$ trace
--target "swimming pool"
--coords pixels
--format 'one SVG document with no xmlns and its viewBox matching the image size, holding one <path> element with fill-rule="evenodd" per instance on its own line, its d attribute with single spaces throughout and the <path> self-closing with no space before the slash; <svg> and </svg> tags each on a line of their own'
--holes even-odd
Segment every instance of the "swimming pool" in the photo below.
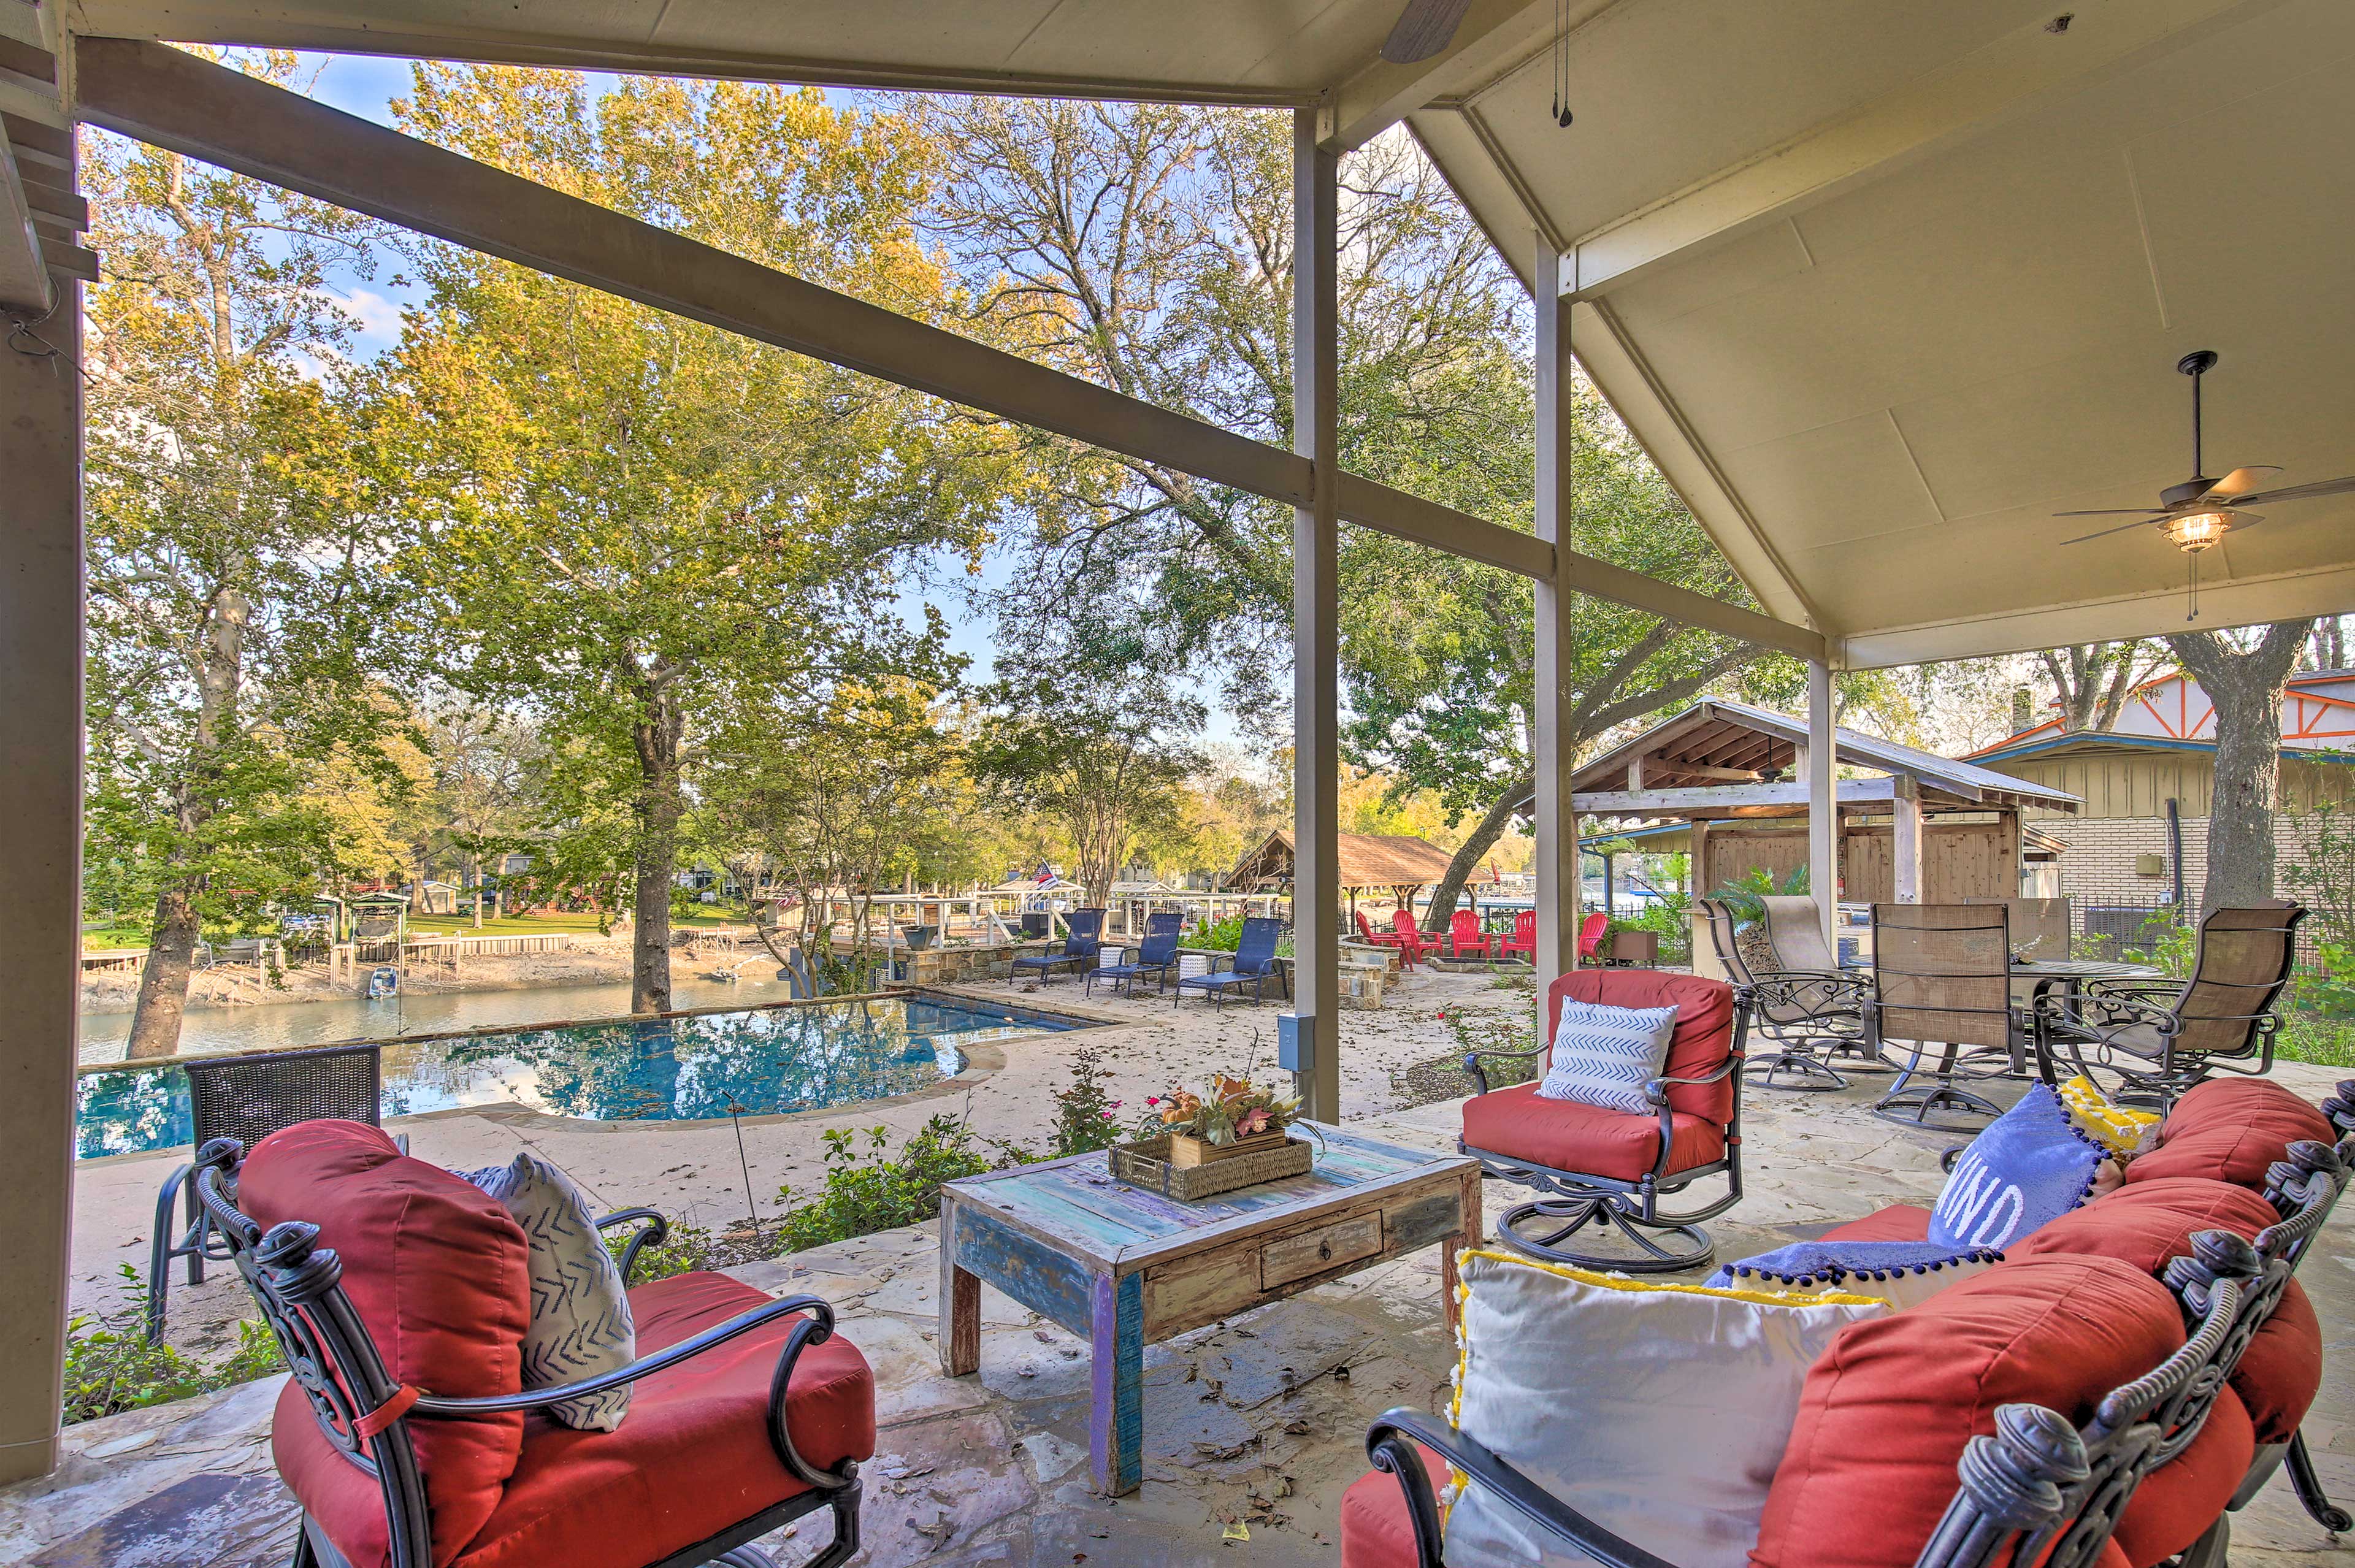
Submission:
<svg viewBox="0 0 2355 1568">
<path fill-rule="evenodd" d="M 649 1019 L 596 1020 L 442 1038 L 382 1041 L 381 1113 L 389 1116 L 491 1104 L 517 1104 L 551 1115 L 597 1121 L 685 1120 L 726 1117 L 732 1103 L 750 1115 L 809 1111 L 914 1092 L 957 1074 L 974 1046 L 1084 1026 L 1078 1020 L 1027 1008 L 940 997 L 895 997 Z M 80 1078 L 76 1150 L 80 1158 L 186 1147 L 193 1137 L 186 1078 L 176 1066 L 91 1071 Z"/>
</svg>

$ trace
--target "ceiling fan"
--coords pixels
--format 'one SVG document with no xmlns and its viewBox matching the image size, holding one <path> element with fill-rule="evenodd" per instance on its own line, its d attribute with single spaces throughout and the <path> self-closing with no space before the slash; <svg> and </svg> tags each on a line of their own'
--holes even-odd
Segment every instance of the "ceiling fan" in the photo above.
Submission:
<svg viewBox="0 0 2355 1568">
<path fill-rule="evenodd" d="M 2056 517 L 2125 516 L 2136 520 L 2062 541 L 2071 546 L 2149 525 L 2191 559 L 2191 601 L 2189 620 L 2197 620 L 2197 559 L 2200 553 L 2221 542 L 2227 532 L 2258 524 L 2264 518 L 2245 507 L 2355 491 L 2355 475 L 2266 491 L 2257 487 L 2283 470 L 2272 464 L 2237 467 L 2219 480 L 2205 476 L 2201 451 L 2201 377 L 2220 361 L 2215 351 L 2199 350 L 2184 356 L 2175 368 L 2192 379 L 2193 477 L 2161 491 L 2162 507 L 2065 511 Z"/>
<path fill-rule="evenodd" d="M 1384 60 L 1396 64 L 1411 64 L 1433 57 L 1448 46 L 1469 7 L 1470 0 L 1408 0 L 1380 52 Z"/>
</svg>

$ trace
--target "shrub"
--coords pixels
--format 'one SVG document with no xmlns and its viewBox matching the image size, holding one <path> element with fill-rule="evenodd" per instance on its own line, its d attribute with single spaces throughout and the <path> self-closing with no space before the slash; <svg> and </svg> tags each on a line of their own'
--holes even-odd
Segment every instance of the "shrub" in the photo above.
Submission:
<svg viewBox="0 0 2355 1568">
<path fill-rule="evenodd" d="M 1450 1008 L 1438 1014 L 1455 1037 L 1459 1048 L 1458 1062 L 1464 1055 L 1490 1051 L 1530 1051 L 1539 1044 L 1537 1022 L 1532 1013 L 1519 1009 L 1503 1010 Z M 1492 1088 L 1500 1088 L 1530 1081 L 1538 1075 L 1539 1058 L 1532 1057 L 1484 1060 L 1482 1066 Z"/>
<path fill-rule="evenodd" d="M 218 1366 L 210 1367 L 166 1343 L 149 1344 L 145 1337 L 144 1281 L 133 1266 L 125 1263 L 120 1269 L 126 1300 L 97 1317 L 77 1316 L 69 1322 L 64 1371 L 63 1422 L 69 1424 L 213 1392 L 282 1370 L 282 1358 L 268 1325 L 255 1320 L 238 1324 L 238 1346 Z"/>
<path fill-rule="evenodd" d="M 1193 947 L 1231 953 L 1239 950 L 1243 917 L 1236 916 L 1206 924 L 1198 929 L 1187 944 Z M 1281 956 L 1294 956 L 1294 941 L 1289 932 L 1279 937 L 1275 952 Z"/>
<path fill-rule="evenodd" d="M 866 1131 L 867 1148 L 858 1148 L 858 1131 L 846 1128 L 825 1132 L 826 1170 L 823 1189 L 808 1201 L 796 1203 L 790 1184 L 780 1188 L 779 1203 L 785 1211 L 780 1232 L 789 1252 L 937 1218 L 943 1183 L 992 1169 L 991 1162 L 974 1147 L 969 1130 L 962 1119 L 937 1114 L 909 1139 L 896 1159 L 886 1157 L 890 1131 L 880 1125 Z"/>
<path fill-rule="evenodd" d="M 1105 1148 L 1123 1138 L 1123 1131 L 1117 1114 L 1121 1102 L 1111 1098 L 1100 1046 L 1088 1042 L 1073 1051 L 1071 1083 L 1055 1093 L 1056 1109 L 1050 1159 Z"/>
<path fill-rule="evenodd" d="M 2355 944 L 2325 940 L 2318 944 L 2318 965 L 2300 971 L 2296 979 L 2295 997 L 2298 1007 L 2325 1018 L 2336 1019 L 2355 1019 Z"/>
<path fill-rule="evenodd" d="M 632 1285 L 718 1266 L 713 1238 L 709 1229 L 671 1220 L 666 1238 L 660 1244 L 650 1243 L 640 1250 L 628 1284 Z M 642 1228 L 633 1225 L 608 1232 L 604 1240 L 618 1266 L 632 1237 Z"/>
</svg>

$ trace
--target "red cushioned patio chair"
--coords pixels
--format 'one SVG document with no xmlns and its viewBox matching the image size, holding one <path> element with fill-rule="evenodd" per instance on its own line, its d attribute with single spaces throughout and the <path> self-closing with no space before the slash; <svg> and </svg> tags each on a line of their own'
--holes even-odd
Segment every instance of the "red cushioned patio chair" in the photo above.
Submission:
<svg viewBox="0 0 2355 1568">
<path fill-rule="evenodd" d="M 1529 1051 L 1476 1051 L 1464 1064 L 1480 1092 L 1464 1104 L 1461 1150 L 1478 1158 L 1487 1173 L 1538 1189 L 1544 1196 L 1508 1209 L 1496 1226 L 1499 1241 L 1534 1258 L 1586 1267 L 1652 1275 L 1699 1267 L 1712 1260 L 1715 1244 L 1699 1222 L 1728 1210 L 1741 1199 L 1739 1069 L 1749 1023 L 1750 997 L 1726 982 L 1656 970 L 1586 968 L 1562 975 L 1549 987 L 1543 1043 Z M 1537 1057 L 1541 1083 L 1565 998 L 1622 1008 L 1676 1007 L 1679 1012 L 1662 1075 L 1645 1085 L 1648 1112 L 1637 1115 L 1539 1096 L 1537 1082 L 1490 1091 L 1482 1059 Z M 1659 1200 L 1703 1179 L 1721 1176 L 1728 1181 L 1725 1195 L 1694 1211 L 1665 1213 Z M 1615 1225 L 1635 1251 L 1617 1253 L 1572 1250 L 1561 1243 L 1591 1225 L 1599 1232 Z"/>
<path fill-rule="evenodd" d="M 1486 958 L 1491 955 L 1492 945 L 1490 937 L 1482 930 L 1479 916 L 1473 911 L 1457 910 L 1452 914 L 1447 940 L 1450 958 L 1460 958 L 1469 955 Z"/>
<path fill-rule="evenodd" d="M 475 1387 L 518 1388 L 529 1300 L 527 1243 L 506 1211 L 461 1179 L 401 1155 L 377 1128 L 312 1121 L 258 1144 L 254 1160 L 235 1139 L 213 1139 L 197 1155 L 194 1189 L 276 1337 L 293 1376 L 280 1398 L 272 1439 L 280 1471 L 304 1507 L 293 1568 L 775 1568 L 756 1540 L 819 1509 L 832 1514 L 833 1537 L 809 1568 L 843 1564 L 859 1549 L 860 1463 L 874 1453 L 873 1375 L 854 1346 L 836 1335 L 830 1305 L 810 1295 L 777 1298 L 715 1273 L 687 1273 L 632 1288 L 637 1360 L 561 1386 L 483 1394 Z M 541 1414 L 553 1403 L 631 1384 L 632 1405 L 614 1431 L 576 1430 Z M 639 1225 L 621 1260 L 625 1281 L 643 1246 L 664 1240 L 666 1221 L 652 1210 L 629 1210 L 597 1220 L 599 1229 Z M 292 1208 L 317 1217 L 265 1221 Z"/>
</svg>

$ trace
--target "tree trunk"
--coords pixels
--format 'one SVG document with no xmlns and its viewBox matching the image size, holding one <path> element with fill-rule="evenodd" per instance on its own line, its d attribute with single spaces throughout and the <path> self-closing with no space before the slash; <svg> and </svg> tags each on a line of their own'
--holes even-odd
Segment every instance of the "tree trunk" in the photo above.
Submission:
<svg viewBox="0 0 2355 1568">
<path fill-rule="evenodd" d="M 169 883 L 158 895 L 150 954 L 144 970 L 126 1054 L 130 1060 L 145 1060 L 176 1054 L 185 1017 L 193 952 L 199 933 L 189 884 L 184 880 Z"/>
<path fill-rule="evenodd" d="M 1487 852 L 1497 843 L 1517 813 L 1528 805 L 1535 792 L 1534 775 L 1526 775 L 1513 783 L 1490 807 L 1453 858 L 1445 873 L 1434 887 L 1424 918 L 1424 930 L 1434 933 L 1445 932 L 1464 886 Z"/>
<path fill-rule="evenodd" d="M 2282 703 L 2286 682 L 2312 621 L 2275 623 L 2254 649 L 2244 653 L 2213 631 L 2169 635 L 2168 645 L 2198 680 L 2214 709 L 2217 747 L 2207 844 L 2207 870 L 2200 907 L 2201 917 L 2218 909 L 2246 906 L 2275 897 L 2275 856 L 2274 819 L 2277 800 Z"/>
<path fill-rule="evenodd" d="M 684 718 L 666 695 L 652 699 L 647 717 L 634 727 L 634 737 L 641 763 L 642 784 L 635 808 L 638 827 L 634 873 L 632 1012 L 666 1012 L 673 1008 L 670 965 L 671 889 L 683 804 L 679 787 L 678 750 Z"/>
</svg>

